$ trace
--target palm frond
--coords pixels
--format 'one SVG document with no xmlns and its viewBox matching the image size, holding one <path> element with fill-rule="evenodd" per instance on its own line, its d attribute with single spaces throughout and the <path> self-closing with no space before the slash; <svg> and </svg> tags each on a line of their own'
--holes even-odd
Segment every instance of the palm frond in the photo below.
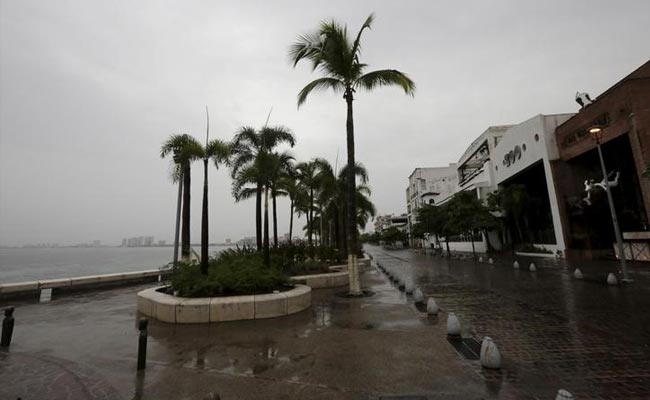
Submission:
<svg viewBox="0 0 650 400">
<path fill-rule="evenodd" d="M 367 18 L 362 26 L 359 31 L 353 45 L 352 49 L 352 53 L 358 63 L 361 48 L 360 42 L 362 34 L 365 29 L 370 29 L 375 17 L 373 12 Z"/>
<path fill-rule="evenodd" d="M 299 107 L 305 102 L 309 94 L 314 91 L 321 91 L 326 90 L 331 88 L 335 93 L 341 92 L 344 88 L 344 84 L 339 80 L 334 78 L 328 77 L 323 77 L 315 80 L 306 85 L 298 94 L 298 101 L 297 103 Z"/>
<path fill-rule="evenodd" d="M 300 35 L 297 40 L 290 47 L 289 53 L 290 59 L 294 68 L 301 60 L 306 59 L 312 62 L 312 69 L 316 69 L 320 63 L 322 46 L 321 37 L 319 32 Z"/>
<path fill-rule="evenodd" d="M 223 164 L 229 164 L 231 151 L 230 144 L 224 141 L 218 139 L 214 139 L 207 144 L 205 151 L 205 156 L 213 161 L 216 168 L 218 168 L 220 163 Z"/>
<path fill-rule="evenodd" d="M 273 148 L 281 144 L 286 143 L 293 147 L 295 144 L 295 136 L 289 128 L 282 126 L 275 126 L 269 127 L 265 126 L 260 130 L 258 134 L 260 145 L 260 147 L 268 151 L 272 151 Z"/>
<path fill-rule="evenodd" d="M 361 179 L 361 183 L 367 183 L 369 179 L 368 171 L 362 163 L 356 161 L 355 166 L 355 176 Z M 346 164 L 339 173 L 338 179 L 342 181 L 347 181 L 348 167 Z"/>
<path fill-rule="evenodd" d="M 414 96 L 415 90 L 415 83 L 405 74 L 396 70 L 390 70 L 379 70 L 370 72 L 359 77 L 355 83 L 355 87 L 361 87 L 368 90 L 371 90 L 377 87 L 386 86 L 398 86 L 402 88 L 407 95 Z"/>
</svg>

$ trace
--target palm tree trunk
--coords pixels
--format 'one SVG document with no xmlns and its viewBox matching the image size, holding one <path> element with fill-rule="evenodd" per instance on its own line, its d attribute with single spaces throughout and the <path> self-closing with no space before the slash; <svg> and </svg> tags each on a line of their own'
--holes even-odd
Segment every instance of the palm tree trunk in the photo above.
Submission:
<svg viewBox="0 0 650 400">
<path fill-rule="evenodd" d="M 348 252 L 347 229 L 347 219 L 346 212 L 342 210 L 341 214 L 340 223 L 341 246 L 342 252 L 345 257 L 348 257 Z"/>
<path fill-rule="evenodd" d="M 182 175 L 178 181 L 178 189 L 177 204 L 176 217 L 175 234 L 174 245 L 173 266 L 176 267 L 178 263 L 179 249 L 180 226 L 181 218 L 182 192 L 183 184 Z"/>
<path fill-rule="evenodd" d="M 270 260 L 269 237 L 269 227 L 268 204 L 268 188 L 264 187 L 264 231 L 263 250 L 264 260 L 266 267 L 270 266 Z"/>
<path fill-rule="evenodd" d="M 313 247 L 313 241 L 312 237 L 313 229 L 312 222 L 313 224 L 313 200 L 314 196 L 313 189 L 311 189 L 310 192 L 310 201 L 309 214 L 308 235 L 308 239 L 309 247 Z"/>
<path fill-rule="evenodd" d="M 471 243 L 472 247 L 472 253 L 474 258 L 476 258 L 475 245 L 474 243 L 473 232 L 470 232 Z"/>
<path fill-rule="evenodd" d="M 209 229 L 208 220 L 208 159 L 204 158 L 204 181 L 203 188 L 202 211 L 201 238 L 201 274 L 208 275 L 208 246 L 209 238 L 208 227 Z"/>
<path fill-rule="evenodd" d="M 272 192 L 273 220 L 273 230 L 274 248 L 278 248 L 278 238 L 277 219 L 277 213 L 276 198 L 276 194 L 274 189 Z"/>
<path fill-rule="evenodd" d="M 189 261 L 191 256 L 190 241 L 190 201 L 191 171 L 189 162 L 184 165 L 183 180 L 183 203 L 181 237 L 181 255 L 184 261 Z"/>
<path fill-rule="evenodd" d="M 339 208 L 335 206 L 334 213 L 334 229 L 335 235 L 334 242 L 336 247 L 339 251 L 339 253 L 341 252 L 343 248 L 341 244 L 342 236 L 340 229 L 341 229 Z"/>
<path fill-rule="evenodd" d="M 322 246 L 323 246 L 323 213 L 321 208 L 319 218 L 320 229 L 319 238 L 319 245 Z"/>
<path fill-rule="evenodd" d="M 289 234 L 288 243 L 291 244 L 292 240 L 293 223 L 294 211 L 294 203 L 293 198 L 291 198 L 290 203 L 290 217 Z"/>
<path fill-rule="evenodd" d="M 334 233 L 333 230 L 333 221 L 331 217 L 328 221 L 328 238 L 327 245 L 330 247 L 332 247 Z"/>
<path fill-rule="evenodd" d="M 347 234 L 349 285 L 349 290 L 351 295 L 358 295 L 361 293 L 357 260 L 357 254 L 358 244 L 356 222 L 356 197 L 355 150 L 354 135 L 353 112 L 353 95 L 352 88 L 348 87 L 345 93 L 345 98 L 347 105 L 346 133 L 347 139 L 347 164 L 348 168 L 347 187 Z"/>
<path fill-rule="evenodd" d="M 257 250 L 261 252 L 262 250 L 262 190 L 262 186 L 258 182 L 257 186 L 256 199 L 256 240 Z"/>
</svg>

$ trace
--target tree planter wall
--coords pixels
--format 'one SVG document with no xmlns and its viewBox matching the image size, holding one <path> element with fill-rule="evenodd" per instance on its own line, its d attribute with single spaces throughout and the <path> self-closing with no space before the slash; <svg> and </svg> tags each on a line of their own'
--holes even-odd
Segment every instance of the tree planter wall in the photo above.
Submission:
<svg viewBox="0 0 650 400">
<path fill-rule="evenodd" d="M 342 287 L 349 284 L 349 275 L 347 269 L 347 264 L 328 267 L 332 272 L 328 273 L 294 276 L 290 277 L 290 282 L 307 285 L 313 289 Z M 370 269 L 370 258 L 365 257 L 358 260 L 360 272 Z"/>
<path fill-rule="evenodd" d="M 295 276 L 290 277 L 291 282 L 307 285 L 313 289 L 338 287 L 348 285 L 349 281 L 348 271 L 347 271 L 318 274 Z"/>
<path fill-rule="evenodd" d="M 144 290 L 138 293 L 137 298 L 138 311 L 147 316 L 167 323 L 205 323 L 268 318 L 278 317 L 303 311 L 311 306 L 311 287 L 299 284 L 292 289 L 285 292 L 255 295 L 200 298 L 185 298 L 172 296 L 158 291 L 159 287 Z"/>
</svg>

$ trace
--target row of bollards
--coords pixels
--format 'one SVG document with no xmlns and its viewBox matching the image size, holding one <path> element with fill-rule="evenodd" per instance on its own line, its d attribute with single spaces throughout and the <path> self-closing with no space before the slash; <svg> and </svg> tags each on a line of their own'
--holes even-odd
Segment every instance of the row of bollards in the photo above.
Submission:
<svg viewBox="0 0 650 400">
<path fill-rule="evenodd" d="M 480 263 L 486 262 L 485 261 L 484 259 L 483 256 L 479 256 L 478 261 Z M 490 259 L 489 257 L 487 261 L 488 263 L 489 264 L 494 264 L 494 260 L 490 257 Z"/>
<path fill-rule="evenodd" d="M 400 290 L 413 295 L 413 299 L 416 304 L 424 304 L 425 300 L 425 296 L 419 287 L 415 287 L 413 282 L 410 278 L 406 278 L 403 270 L 399 267 L 389 267 L 387 268 L 376 262 L 377 267 L 386 274 L 390 281 L 395 282 Z M 485 336 L 481 342 L 480 355 L 480 360 L 481 366 L 487 369 L 500 369 L 502 361 L 498 347 L 491 337 Z M 448 339 L 462 339 L 460 321 L 454 312 L 449 312 L 447 316 L 446 328 Z M 429 316 L 435 316 L 439 313 L 440 309 L 437 303 L 433 297 L 426 297 L 426 311 Z M 555 400 L 573 400 L 574 398 L 572 394 L 564 389 L 559 389 Z M 535 263 L 531 263 L 529 266 L 529 272 L 536 272 L 537 270 Z M 518 269 L 519 265 L 518 261 L 514 261 L 513 268 Z M 487 263 L 493 264 L 494 260 L 490 258 Z M 478 262 L 484 262 L 481 256 Z M 576 274 L 581 272 L 577 269 Z"/>
<path fill-rule="evenodd" d="M 2 324 L 2 330 L 0 340 L 0 347 L 9 347 L 11 342 L 14 328 L 14 319 L 13 315 L 15 308 L 12 306 L 4 309 L 4 318 Z"/>
<path fill-rule="evenodd" d="M 534 262 L 530 262 L 528 270 L 531 272 L 536 272 L 537 270 L 537 268 Z M 516 259 L 513 263 L 513 269 L 520 269 L 520 265 L 518 261 Z"/>
<path fill-rule="evenodd" d="M 617 286 L 619 283 L 618 279 L 614 273 L 609 273 L 606 278 L 606 283 L 611 286 Z M 579 280 L 583 280 L 584 276 L 582 272 L 578 267 L 574 271 L 573 275 L 575 279 Z"/>
<path fill-rule="evenodd" d="M 615 286 L 619 284 L 619 281 L 617 277 L 614 273 L 609 273 L 606 278 L 606 283 L 611 286 Z M 574 278 L 580 280 L 585 279 L 582 272 L 578 267 L 574 271 Z M 537 272 L 537 268 L 535 262 L 530 262 L 528 270 L 531 272 Z M 516 259 L 513 263 L 513 269 L 520 269 L 520 264 Z M 478 263 L 483 263 L 484 259 L 481 255 L 478 259 Z M 493 264 L 495 261 L 491 258 L 489 258 L 488 261 L 489 264 Z"/>
</svg>

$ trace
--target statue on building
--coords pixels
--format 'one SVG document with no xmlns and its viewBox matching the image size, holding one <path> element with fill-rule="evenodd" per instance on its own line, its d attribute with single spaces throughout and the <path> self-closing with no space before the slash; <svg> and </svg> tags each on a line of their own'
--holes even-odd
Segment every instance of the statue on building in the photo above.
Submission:
<svg viewBox="0 0 650 400">
<path fill-rule="evenodd" d="M 592 104 L 592 100 L 589 95 L 588 93 L 582 92 L 584 93 L 576 92 L 576 95 L 575 100 L 581 107 L 581 109 L 586 107 L 591 104 Z"/>
<path fill-rule="evenodd" d="M 584 181 L 585 191 L 587 195 L 583 200 L 587 205 L 591 205 L 591 198 L 592 192 L 599 189 L 602 190 L 606 190 L 606 185 L 610 188 L 617 187 L 619 182 L 619 177 L 620 175 L 618 171 L 612 171 L 608 176 L 603 178 L 600 182 L 595 182 L 593 179 Z M 614 180 L 610 180 L 610 178 L 614 173 L 615 175 Z"/>
</svg>

